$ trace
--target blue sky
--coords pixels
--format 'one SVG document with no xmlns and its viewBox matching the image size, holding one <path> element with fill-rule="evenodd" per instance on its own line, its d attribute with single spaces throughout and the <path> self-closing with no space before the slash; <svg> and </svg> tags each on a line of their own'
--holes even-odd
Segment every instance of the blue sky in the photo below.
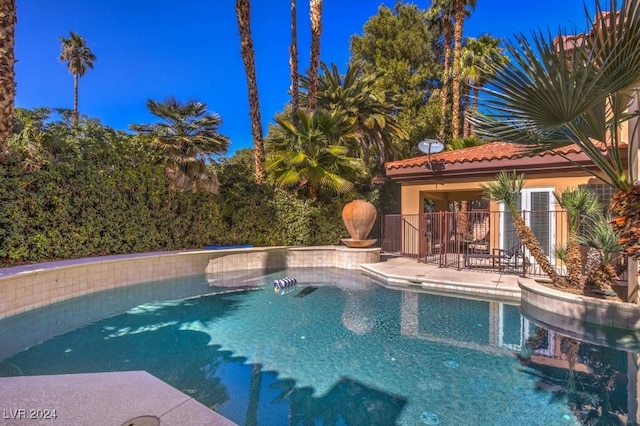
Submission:
<svg viewBox="0 0 640 426">
<path fill-rule="evenodd" d="M 60 50 L 59 38 L 75 31 L 84 37 L 97 58 L 94 70 L 89 70 L 80 80 L 79 112 L 101 120 L 104 124 L 125 131 L 131 123 L 144 124 L 156 121 L 144 106 L 147 99 L 161 100 L 169 96 L 184 100 L 191 98 L 206 102 L 211 110 L 221 115 L 223 122 L 220 131 L 231 139 L 230 156 L 235 150 L 252 146 L 245 73 L 241 58 L 234 0 L 193 0 L 183 1 L 151 0 L 17 0 L 18 18 L 16 33 L 16 73 L 17 87 L 16 106 L 25 108 L 42 107 L 73 108 L 73 79 L 64 64 L 58 61 Z M 286 0 L 252 0 L 252 25 L 263 126 L 265 134 L 275 113 L 281 111 L 288 99 L 289 80 L 288 49 L 290 42 L 290 2 Z M 551 28 L 583 29 L 585 21 L 583 0 L 543 0 L 529 1 L 477 0 L 477 6 L 465 28 L 465 37 L 487 33 L 507 39 L 518 33 L 530 34 L 532 30 Z M 361 35 L 363 26 L 382 4 L 393 8 L 395 1 L 367 0 L 324 0 L 321 60 L 336 63 L 342 71 L 349 60 L 349 39 L 354 34 Z M 298 30 L 301 73 L 308 67 L 309 31 L 308 0 L 298 0 Z M 427 8 L 431 1 L 413 1 L 421 8 Z"/>
</svg>

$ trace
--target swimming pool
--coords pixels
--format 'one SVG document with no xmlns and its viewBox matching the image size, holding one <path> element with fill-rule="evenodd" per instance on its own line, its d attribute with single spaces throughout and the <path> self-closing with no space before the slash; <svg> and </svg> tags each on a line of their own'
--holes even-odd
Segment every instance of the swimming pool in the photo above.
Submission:
<svg viewBox="0 0 640 426">
<path fill-rule="evenodd" d="M 453 298 L 408 290 L 389 289 L 355 271 L 310 268 L 281 270 L 264 275 L 258 271 L 212 276 L 200 276 L 140 285 L 87 296 L 0 321 L 0 340 L 9 344 L 0 346 L 0 376 L 145 370 L 239 424 L 278 425 L 285 424 L 388 425 L 397 424 L 490 425 L 573 425 L 590 415 L 626 417 L 629 410 L 628 359 L 635 354 L 585 343 L 539 327 L 521 316 L 517 306 L 493 301 Z M 298 285 L 285 292 L 274 293 L 272 281 L 285 276 L 297 277 Z"/>
</svg>

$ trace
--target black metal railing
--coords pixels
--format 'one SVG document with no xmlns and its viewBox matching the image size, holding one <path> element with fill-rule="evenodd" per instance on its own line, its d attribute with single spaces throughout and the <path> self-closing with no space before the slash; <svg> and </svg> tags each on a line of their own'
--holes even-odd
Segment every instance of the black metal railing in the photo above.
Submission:
<svg viewBox="0 0 640 426">
<path fill-rule="evenodd" d="M 524 276 L 542 276 L 546 275 L 536 260 L 521 242 L 516 228 L 524 222 L 533 232 L 552 267 L 560 274 L 566 274 L 566 267 L 557 254 L 557 249 L 566 246 L 569 236 L 566 212 L 561 210 L 553 211 L 536 210 L 532 211 L 521 211 L 518 220 L 509 211 L 471 210 L 473 211 L 437 212 L 409 215 L 388 215 L 384 217 L 381 247 L 383 251 L 416 258 L 421 262 L 435 263 L 442 267 L 461 269 L 496 270 L 507 273 L 513 273 Z M 587 249 L 582 247 L 583 255 L 585 260 Z"/>
</svg>

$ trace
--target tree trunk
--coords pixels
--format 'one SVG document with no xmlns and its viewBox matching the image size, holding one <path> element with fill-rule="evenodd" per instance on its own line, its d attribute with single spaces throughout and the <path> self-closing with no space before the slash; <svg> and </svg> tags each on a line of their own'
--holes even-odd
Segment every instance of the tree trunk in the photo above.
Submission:
<svg viewBox="0 0 640 426">
<path fill-rule="evenodd" d="M 511 209 L 514 220 L 514 226 L 522 242 L 529 251 L 540 267 L 549 277 L 555 285 L 564 287 L 567 285 L 566 280 L 558 275 L 554 267 L 550 263 L 546 255 L 542 249 L 539 242 L 533 233 L 531 229 L 527 226 L 525 221 L 519 213 L 513 209 Z"/>
<path fill-rule="evenodd" d="M 640 187 L 640 136 L 638 133 L 638 127 L 640 120 L 637 116 L 629 120 L 628 129 L 629 147 L 628 145 L 629 167 L 629 174 L 630 180 L 634 187 Z M 640 298 L 638 292 L 640 281 L 640 273 L 638 260 L 634 258 L 628 258 L 628 287 L 627 302 L 636 304 L 640 303 Z M 631 111 L 640 109 L 640 86 L 636 86 L 636 94 L 630 107 Z"/>
<path fill-rule="evenodd" d="M 469 84 L 465 84 L 464 95 L 464 110 L 463 131 L 463 137 L 467 138 L 471 136 L 471 124 L 466 118 L 468 114 L 472 113 L 473 96 L 474 92 L 473 88 Z"/>
<path fill-rule="evenodd" d="M 567 246 L 566 261 L 568 284 L 574 288 L 579 288 L 581 283 L 582 273 L 582 257 L 579 243 L 575 239 L 575 235 L 570 235 L 570 240 Z"/>
<path fill-rule="evenodd" d="M 0 4 L 0 164 L 4 163 L 6 157 L 7 141 L 11 135 L 13 130 L 13 126 L 15 91 L 15 72 L 14 68 L 15 64 L 14 48 L 15 44 L 15 27 L 17 20 L 15 0 L 3 0 Z"/>
<path fill-rule="evenodd" d="M 616 282 L 618 278 L 618 274 L 616 272 L 614 268 L 611 264 L 606 264 L 601 261 L 594 265 L 589 269 L 587 274 L 588 278 L 592 284 L 596 286 L 605 291 L 613 291 L 613 286 Z"/>
<path fill-rule="evenodd" d="M 290 63 L 291 88 L 292 100 L 292 106 L 293 122 L 295 126 L 298 121 L 299 99 L 299 74 L 297 38 L 297 10 L 296 0 L 291 0 L 291 39 L 292 39 L 289 51 L 290 55 L 289 63 Z"/>
<path fill-rule="evenodd" d="M 74 73 L 74 103 L 73 122 L 73 126 L 76 130 L 78 128 L 79 120 L 79 111 L 78 107 L 79 99 L 79 75 L 76 73 Z"/>
<path fill-rule="evenodd" d="M 448 13 L 443 17 L 444 23 L 443 33 L 444 39 L 444 64 L 441 93 L 441 121 L 440 138 L 444 143 L 446 133 L 445 131 L 447 123 L 447 116 L 449 89 L 449 80 L 451 56 L 451 45 L 452 39 L 450 17 Z"/>
<path fill-rule="evenodd" d="M 476 86 L 473 90 L 473 98 L 472 102 L 471 113 L 474 114 L 478 109 L 478 104 L 479 90 Z M 475 135 L 475 133 L 473 125 L 469 122 L 469 135 L 470 137 Z"/>
<path fill-rule="evenodd" d="M 307 104 L 309 113 L 313 112 L 316 108 L 317 100 L 318 75 L 320 52 L 320 45 L 322 9 L 322 0 L 310 0 L 311 16 L 311 54 L 310 59 L 309 82 L 308 100 Z"/>
<path fill-rule="evenodd" d="M 255 179 L 259 183 L 263 183 L 266 178 L 266 173 L 264 167 L 264 161 L 265 157 L 264 144 L 259 103 L 258 91 L 254 57 L 255 57 L 250 27 L 250 0 L 236 0 L 236 11 L 240 35 L 241 45 L 241 53 L 244 64 L 247 81 L 250 112 L 252 127 L 252 132 L 254 147 Z"/>
<path fill-rule="evenodd" d="M 462 45 L 463 25 L 465 17 L 465 12 L 463 0 L 455 0 L 454 5 L 455 12 L 453 61 L 452 84 L 452 139 L 460 138 L 460 80 L 461 66 L 460 62 L 461 58 Z"/>
</svg>

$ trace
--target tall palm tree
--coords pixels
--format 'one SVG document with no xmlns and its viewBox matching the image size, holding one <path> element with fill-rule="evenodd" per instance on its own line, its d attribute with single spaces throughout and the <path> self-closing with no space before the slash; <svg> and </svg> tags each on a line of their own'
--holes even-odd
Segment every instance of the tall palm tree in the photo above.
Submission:
<svg viewBox="0 0 640 426">
<path fill-rule="evenodd" d="M 165 168 L 166 175 L 173 189 L 182 191 L 189 190 L 195 192 L 201 190 L 208 192 L 217 193 L 218 183 L 214 170 L 210 166 L 215 163 L 215 157 L 227 152 L 229 144 L 229 139 L 217 131 L 222 122 L 219 114 L 207 112 L 207 104 L 192 100 L 183 103 L 171 97 L 161 102 L 147 100 L 147 106 L 150 112 L 163 121 L 152 124 L 133 124 L 129 127 L 137 133 L 150 137 L 152 144 L 164 154 Z"/>
<path fill-rule="evenodd" d="M 15 0 L 8 0 L 0 2 L 0 164 L 4 163 L 5 159 L 8 139 L 12 135 L 15 101 L 15 57 L 14 53 L 15 39 L 15 26 L 17 21 L 16 4 Z"/>
<path fill-rule="evenodd" d="M 441 101 L 440 108 L 441 118 L 440 139 L 445 141 L 445 131 L 447 122 L 448 110 L 449 87 L 451 71 L 451 59 L 453 32 L 453 25 L 452 21 L 453 11 L 453 0 L 433 0 L 432 4 L 427 13 L 428 18 L 440 22 L 442 26 L 444 45 L 444 51 L 443 70 L 440 94 Z"/>
<path fill-rule="evenodd" d="M 619 9 L 615 0 L 609 0 L 609 13 L 603 13 L 600 1 L 596 1 L 596 15 L 598 19 L 589 33 L 571 40 L 573 44 L 567 44 L 562 34 L 555 38 L 549 33 L 534 33 L 532 42 L 522 35 L 517 36 L 515 42 L 507 43 L 506 48 L 512 60 L 500 69 L 490 64 L 488 70 L 497 72 L 490 89 L 484 90 L 487 96 L 483 97 L 481 112 L 477 112 L 473 122 L 478 132 L 488 138 L 506 140 L 527 144 L 534 153 L 576 143 L 599 169 L 592 174 L 616 190 L 611 205 L 615 226 L 627 253 L 634 258 L 640 258 L 640 187 L 635 181 L 633 166 L 624 162 L 620 155 L 621 142 L 619 129 L 622 123 L 639 114 L 626 112 L 632 100 L 633 89 L 640 85 L 640 12 L 640 0 L 625 0 Z M 638 151 L 639 137 L 636 129 L 629 142 L 630 160 Z"/>
<path fill-rule="evenodd" d="M 250 16 L 250 0 L 236 0 L 236 11 L 240 35 L 241 47 L 241 54 L 244 64 L 247 81 L 250 112 L 252 127 L 252 132 L 254 147 L 255 178 L 258 183 L 264 183 L 266 176 L 266 172 L 264 166 L 265 155 L 263 133 L 261 120 L 255 63 L 255 57 L 251 33 Z"/>
<path fill-rule="evenodd" d="M 460 138 L 460 126 L 461 122 L 460 117 L 461 74 L 461 60 L 464 20 L 470 15 L 471 11 L 475 8 L 476 0 L 453 0 L 453 13 L 454 23 L 453 40 L 454 44 L 453 53 L 452 86 L 452 139 Z"/>
<path fill-rule="evenodd" d="M 513 216 L 514 226 L 518 236 L 526 248 L 527 248 L 542 270 L 547 274 L 554 284 L 561 286 L 566 286 L 566 282 L 563 278 L 559 276 L 555 269 L 551 264 L 532 230 L 527 226 L 517 207 L 517 200 L 524 186 L 524 175 L 502 170 L 496 177 L 494 181 L 481 185 L 487 198 L 503 202 Z"/>
<path fill-rule="evenodd" d="M 396 114 L 399 108 L 396 101 L 389 93 L 377 94 L 375 90 L 375 84 L 381 73 L 364 75 L 358 65 L 350 64 L 345 74 L 341 75 L 336 65 L 331 63 L 331 68 L 321 62 L 322 73 L 319 77 L 317 99 L 317 107 L 332 111 L 340 111 L 355 124 L 354 139 L 361 156 L 367 165 L 372 154 L 377 160 L 377 165 L 383 165 L 387 161 L 397 158 L 397 150 L 393 140 L 405 139 L 409 137 L 397 121 Z M 309 88 L 310 76 L 301 78 L 302 87 Z M 302 102 L 307 101 L 303 96 Z"/>
<path fill-rule="evenodd" d="M 348 143 L 355 137 L 353 124 L 342 112 L 317 109 L 312 113 L 299 111 L 299 123 L 297 127 L 289 120 L 280 117 L 275 120 L 284 131 L 284 136 L 275 137 L 269 150 L 267 161 L 267 169 L 279 187 L 297 186 L 307 190 L 311 198 L 316 199 L 323 189 L 340 194 L 351 191 L 354 185 L 352 179 L 365 172 L 361 160 L 349 156 Z"/>
<path fill-rule="evenodd" d="M 307 106 L 309 113 L 315 110 L 317 102 L 316 98 L 318 85 L 318 76 L 320 57 L 320 39 L 322 27 L 322 8 L 323 4 L 322 0 L 310 0 L 311 35 L 311 48 L 309 74 L 309 88 Z"/>
<path fill-rule="evenodd" d="M 495 74 L 494 72 L 489 72 L 481 65 L 486 62 L 492 62 L 498 66 L 502 66 L 508 61 L 508 57 L 500 46 L 501 39 L 493 37 L 489 34 L 483 34 L 477 38 L 468 37 L 462 49 L 461 60 L 461 72 L 462 78 L 469 90 L 470 100 L 465 104 L 471 109 L 465 112 L 465 118 L 470 111 L 477 110 L 479 89 L 488 83 Z M 472 130 L 470 122 L 465 120 L 464 136 L 468 137 L 472 135 Z"/>
<path fill-rule="evenodd" d="M 290 55 L 289 61 L 290 66 L 292 105 L 292 112 L 295 121 L 298 114 L 299 104 L 299 62 L 298 57 L 297 34 L 297 0 L 291 0 L 291 44 L 289 49 Z"/>
<path fill-rule="evenodd" d="M 78 105 L 79 91 L 79 78 L 83 76 L 89 68 L 93 70 L 94 62 L 97 58 L 86 44 L 86 40 L 75 32 L 71 31 L 69 38 L 59 37 L 62 44 L 62 51 L 59 57 L 59 60 L 67 63 L 69 72 L 74 76 L 74 127 L 78 127 L 79 113 Z"/>
</svg>

